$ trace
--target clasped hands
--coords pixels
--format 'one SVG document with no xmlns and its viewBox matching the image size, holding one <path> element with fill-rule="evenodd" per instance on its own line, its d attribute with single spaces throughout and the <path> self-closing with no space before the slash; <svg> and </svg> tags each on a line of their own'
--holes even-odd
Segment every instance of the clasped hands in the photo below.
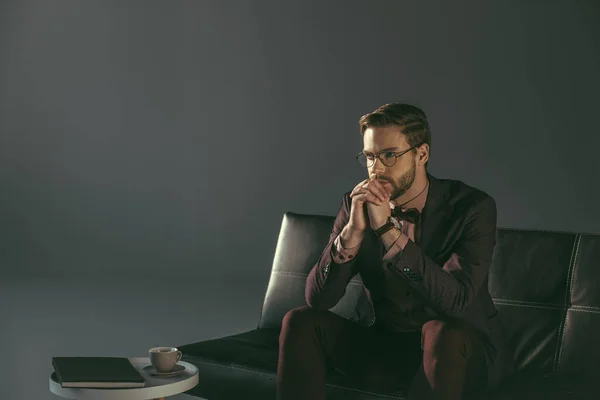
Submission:
<svg viewBox="0 0 600 400">
<path fill-rule="evenodd" d="M 371 229 L 376 230 L 385 224 L 391 215 L 391 209 L 389 204 L 391 195 L 391 188 L 376 178 L 372 179 L 365 179 L 355 186 L 350 195 L 352 202 L 349 223 L 350 227 L 358 231 L 364 231 L 367 226 L 366 216 L 368 215 L 368 219 Z"/>
</svg>

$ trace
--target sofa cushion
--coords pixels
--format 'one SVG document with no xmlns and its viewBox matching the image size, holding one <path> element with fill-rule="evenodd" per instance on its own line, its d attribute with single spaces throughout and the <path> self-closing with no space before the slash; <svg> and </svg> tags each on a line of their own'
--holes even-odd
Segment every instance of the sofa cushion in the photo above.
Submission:
<svg viewBox="0 0 600 400">
<path fill-rule="evenodd" d="M 489 289 L 500 315 L 504 330 L 508 336 L 514 350 L 517 370 L 525 373 L 532 371 L 549 374 L 561 373 L 600 376 L 600 341 L 588 333 L 600 330 L 600 274 L 597 266 L 600 255 L 600 235 L 509 229 L 498 229 L 497 242 L 489 277 Z"/>
<path fill-rule="evenodd" d="M 598 385 L 597 381 L 589 377 L 584 377 L 567 374 L 559 376 L 555 374 L 534 375 L 524 374 L 520 374 L 507 381 L 497 390 L 490 394 L 476 400 L 587 400 L 598 399 L 597 389 Z"/>
<path fill-rule="evenodd" d="M 508 337 L 514 352 L 517 370 L 526 372 L 532 370 L 542 373 L 555 373 L 556 354 L 561 338 L 561 330 L 567 305 L 569 276 L 572 266 L 577 235 L 568 233 L 525 231 L 513 229 L 499 229 L 497 233 L 497 242 L 488 281 L 490 293 L 498 309 L 504 330 Z"/>
<path fill-rule="evenodd" d="M 259 372 L 264 372 L 271 373 L 276 370 L 278 349 L 279 330 L 273 329 L 258 329 L 242 333 L 180 346 L 177 348 L 183 352 L 184 357 L 193 357 L 195 361 L 207 362 L 212 364 L 233 367 L 247 368 L 249 367 Z"/>
<path fill-rule="evenodd" d="M 249 398 L 273 398 L 275 384 L 273 371 L 277 369 L 278 339 L 279 331 L 275 329 L 262 329 L 185 345 L 177 347 L 184 353 L 182 359 L 198 366 L 200 379 L 198 385 L 188 392 L 188 394 L 211 400 Z"/>
<path fill-rule="evenodd" d="M 579 235 L 574 258 L 569 302 L 570 306 L 566 312 L 562 340 L 557 353 L 557 373 L 600 376 L 600 341 L 597 336 L 600 331 L 600 235 L 591 235 Z"/>
<path fill-rule="evenodd" d="M 258 329 L 252 331 L 210 340 L 203 341 L 178 347 L 183 353 L 183 360 L 191 363 L 199 367 L 200 383 L 187 394 L 212 400 L 242 398 L 275 398 L 279 331 L 275 329 Z M 400 395 L 393 395 L 380 392 L 366 391 L 356 387 L 344 376 L 334 370 L 329 374 L 327 386 L 328 398 L 351 399 L 377 399 L 384 398 L 403 399 Z"/>
<path fill-rule="evenodd" d="M 278 349 L 278 329 L 259 329 L 235 335 L 179 346 L 184 355 L 182 359 L 199 367 L 200 380 L 198 385 L 186 393 L 191 395 L 212 400 L 230 400 L 242 398 L 253 399 L 266 399 L 275 398 Z M 473 396 L 465 400 L 551 400 L 566 399 L 571 400 L 596 398 L 594 393 L 597 383 L 590 377 L 569 375 L 559 376 L 552 374 L 534 374 L 517 374 L 502 384 L 496 391 L 485 395 Z M 402 393 L 393 394 L 380 391 L 368 391 L 358 388 L 336 371 L 332 371 L 328 379 L 327 387 L 328 399 L 361 399 L 365 400 L 376 399 L 406 399 Z"/>
</svg>

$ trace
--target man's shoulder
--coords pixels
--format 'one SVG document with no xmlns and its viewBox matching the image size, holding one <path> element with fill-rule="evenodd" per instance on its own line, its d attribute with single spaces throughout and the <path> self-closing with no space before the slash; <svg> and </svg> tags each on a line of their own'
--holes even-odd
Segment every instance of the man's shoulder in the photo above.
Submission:
<svg viewBox="0 0 600 400">
<path fill-rule="evenodd" d="M 352 190 L 349 190 L 343 194 L 343 199 L 344 203 L 350 204 L 351 203 L 351 199 L 350 196 L 352 192 Z"/>
<path fill-rule="evenodd" d="M 465 206 L 472 206 L 483 203 L 488 203 L 495 206 L 495 200 L 491 195 L 482 189 L 458 179 L 442 178 L 436 178 L 440 187 L 442 187 L 447 194 L 447 201 L 452 204 L 457 204 Z"/>
<path fill-rule="evenodd" d="M 342 197 L 342 203 L 340 207 L 343 208 L 344 208 L 349 212 L 351 208 L 351 206 L 352 200 L 350 196 L 352 192 L 352 190 L 348 190 L 350 191 L 345 192 Z"/>
</svg>

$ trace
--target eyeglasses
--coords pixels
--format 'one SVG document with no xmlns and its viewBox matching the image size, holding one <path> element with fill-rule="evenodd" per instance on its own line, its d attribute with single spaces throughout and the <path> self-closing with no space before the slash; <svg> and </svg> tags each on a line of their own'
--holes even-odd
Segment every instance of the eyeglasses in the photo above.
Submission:
<svg viewBox="0 0 600 400">
<path fill-rule="evenodd" d="M 392 167 L 396 162 L 397 158 L 403 155 L 413 149 L 420 146 L 420 144 L 411 147 L 408 149 L 401 152 L 386 151 L 376 155 L 370 154 L 366 154 L 363 152 L 358 153 L 356 156 L 357 159 L 360 164 L 368 168 L 374 165 L 375 158 L 378 158 L 384 165 L 388 167 Z"/>
</svg>

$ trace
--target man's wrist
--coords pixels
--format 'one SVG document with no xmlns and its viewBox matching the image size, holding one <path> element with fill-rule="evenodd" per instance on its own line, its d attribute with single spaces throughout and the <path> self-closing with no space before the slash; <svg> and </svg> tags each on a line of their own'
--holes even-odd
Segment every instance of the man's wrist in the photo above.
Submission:
<svg viewBox="0 0 600 400">
<path fill-rule="evenodd" d="M 373 231 L 376 236 L 380 237 L 395 227 L 397 227 L 397 225 L 390 216 L 389 218 L 388 216 L 387 220 L 382 223 L 374 224 L 372 226 Z"/>
<path fill-rule="evenodd" d="M 352 248 L 359 246 L 362 242 L 365 232 L 364 230 L 357 229 L 348 224 L 344 228 L 340 234 L 340 244 L 342 247 L 347 249 Z"/>
<path fill-rule="evenodd" d="M 377 222 L 371 225 L 371 229 L 374 231 L 375 231 L 381 228 L 389 222 L 391 222 L 390 221 L 389 217 L 385 219 L 385 220 Z"/>
<path fill-rule="evenodd" d="M 381 240 L 384 245 L 386 251 L 390 249 L 391 247 L 395 245 L 403 249 L 406 245 L 408 241 L 408 236 L 402 233 L 400 229 L 394 228 L 386 232 L 381 236 Z"/>
</svg>

